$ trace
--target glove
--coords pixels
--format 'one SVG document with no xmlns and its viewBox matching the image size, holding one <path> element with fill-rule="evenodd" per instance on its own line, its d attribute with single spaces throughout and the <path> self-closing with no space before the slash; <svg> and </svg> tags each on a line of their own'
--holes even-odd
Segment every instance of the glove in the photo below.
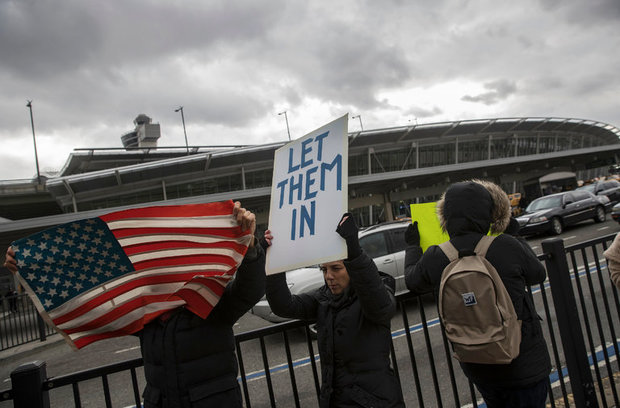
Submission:
<svg viewBox="0 0 620 408">
<path fill-rule="evenodd" d="M 353 217 L 351 213 L 345 213 L 338 224 L 336 231 L 342 238 L 344 238 L 347 244 L 348 259 L 353 259 L 357 257 L 361 254 L 362 250 L 359 244 L 358 233 L 358 228 Z"/>
<path fill-rule="evenodd" d="M 407 228 L 404 233 L 404 238 L 407 244 L 411 246 L 411 245 L 418 246 L 420 245 L 420 237 L 418 227 L 418 222 L 414 220 L 414 223 L 410 224 Z"/>
<path fill-rule="evenodd" d="M 258 242 L 263 249 L 265 253 L 266 253 L 269 246 L 271 246 L 271 240 L 273 239 L 273 235 L 272 235 L 270 230 L 266 230 L 260 239 L 258 239 Z"/>
</svg>

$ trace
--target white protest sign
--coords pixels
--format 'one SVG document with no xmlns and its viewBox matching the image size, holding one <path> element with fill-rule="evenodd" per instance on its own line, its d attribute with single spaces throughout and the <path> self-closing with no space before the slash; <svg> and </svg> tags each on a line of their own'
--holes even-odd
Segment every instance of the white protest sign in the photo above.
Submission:
<svg viewBox="0 0 620 408">
<path fill-rule="evenodd" d="M 348 200 L 348 114 L 344 116 L 282 147 L 275 152 L 269 220 L 269 226 L 274 238 L 267 252 L 266 263 L 267 274 L 272 274 L 297 268 L 347 258 L 346 243 L 335 230 L 342 215 L 347 212 Z"/>
</svg>

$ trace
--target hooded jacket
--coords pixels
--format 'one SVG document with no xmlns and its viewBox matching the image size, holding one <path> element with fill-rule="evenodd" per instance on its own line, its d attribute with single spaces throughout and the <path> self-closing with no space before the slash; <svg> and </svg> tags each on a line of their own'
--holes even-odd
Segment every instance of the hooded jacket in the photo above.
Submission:
<svg viewBox="0 0 620 408">
<path fill-rule="evenodd" d="M 507 234 L 501 234 L 494 239 L 488 250 L 486 258 L 496 269 L 512 300 L 518 319 L 522 320 L 522 340 L 518 357 L 509 364 L 489 364 L 461 363 L 462 370 L 476 384 L 506 387 L 524 387 L 542 380 L 550 373 L 551 365 L 546 343 L 543 336 L 540 320 L 530 295 L 526 290 L 526 286 L 542 283 L 546 277 L 546 271 L 531 249 L 529 251 L 515 238 Z M 498 185 L 478 179 L 451 185 L 437 204 L 437 211 L 442 228 L 449 234 L 451 243 L 459 250 L 473 250 L 478 242 L 487 232 L 500 233 L 508 227 L 510 220 L 510 204 L 506 194 Z M 449 260 L 438 246 L 430 246 L 415 265 L 406 265 L 405 279 L 408 289 L 417 294 L 427 293 L 433 291 L 437 294 L 443 269 L 449 264 Z"/>
<path fill-rule="evenodd" d="M 165 319 L 156 319 L 145 326 L 139 334 L 144 365 L 145 377 L 147 384 L 143 395 L 145 408 L 159 408 L 242 407 L 242 399 L 240 387 L 237 380 L 238 368 L 235 350 L 235 342 L 232 326 L 243 315 L 264 295 L 265 272 L 264 268 L 265 256 L 260 244 L 249 248 L 233 279 L 226 287 L 224 293 L 207 318 L 203 319 L 184 308 L 177 308 Z"/>
<path fill-rule="evenodd" d="M 608 269 L 610 273 L 610 277 L 612 281 L 616 287 L 620 288 L 620 234 L 617 234 L 611 245 L 603 254 L 606 258 L 608 263 Z"/>
<path fill-rule="evenodd" d="M 391 276 L 379 273 L 372 259 L 363 252 L 351 261 L 345 261 L 345 266 L 350 277 L 350 284 L 341 296 L 333 296 L 326 284 L 314 292 L 292 296 L 286 284 L 285 274 L 267 276 L 266 287 L 267 299 L 273 311 L 279 316 L 317 321 L 317 338 L 321 364 L 322 383 L 319 404 L 320 408 L 337 407 L 362 407 L 391 408 L 404 407 L 399 383 L 390 365 L 391 319 L 396 311 L 394 292 L 395 282 Z"/>
</svg>

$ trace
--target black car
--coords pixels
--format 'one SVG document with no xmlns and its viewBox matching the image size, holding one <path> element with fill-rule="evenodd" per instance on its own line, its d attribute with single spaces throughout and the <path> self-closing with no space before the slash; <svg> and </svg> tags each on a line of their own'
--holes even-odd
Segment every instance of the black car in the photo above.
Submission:
<svg viewBox="0 0 620 408">
<path fill-rule="evenodd" d="M 610 201 L 610 206 L 612 206 L 620 201 L 620 183 L 616 180 L 602 180 L 600 181 L 595 181 L 594 183 L 588 184 L 578 188 L 577 190 L 583 190 L 588 191 L 596 195 L 603 195 L 608 197 Z"/>
<path fill-rule="evenodd" d="M 620 223 L 620 203 L 618 203 L 613 206 L 610 214 L 613 220 L 619 223 Z"/>
<path fill-rule="evenodd" d="M 580 190 L 574 190 L 545 196 L 533 200 L 527 207 L 524 214 L 516 218 L 520 225 L 519 234 L 524 235 L 532 235 L 544 233 L 561 234 L 565 227 L 591 218 L 596 222 L 603 222 L 606 218 L 606 208 L 609 204 L 609 199 L 604 195 L 596 196 L 588 191 Z"/>
</svg>

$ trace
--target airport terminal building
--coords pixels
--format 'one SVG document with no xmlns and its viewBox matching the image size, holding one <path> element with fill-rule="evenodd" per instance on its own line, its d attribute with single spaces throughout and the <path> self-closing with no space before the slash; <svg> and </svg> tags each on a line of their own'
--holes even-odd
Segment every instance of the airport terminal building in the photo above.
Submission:
<svg viewBox="0 0 620 408">
<path fill-rule="evenodd" d="M 436 201 L 450 183 L 471 178 L 483 178 L 499 183 L 507 193 L 522 192 L 524 187 L 551 173 L 572 172 L 581 180 L 608 174 L 608 169 L 620 162 L 620 129 L 610 124 L 580 119 L 548 117 L 520 117 L 434 123 L 349 132 L 349 207 L 361 225 L 370 225 L 403 215 L 409 203 Z M 12 240 L 57 224 L 132 207 L 221 201 L 229 199 L 238 200 L 257 214 L 260 229 L 267 228 L 274 153 L 287 142 L 259 145 L 197 146 L 168 147 L 158 146 L 161 129 L 142 113 L 134 120 L 135 128 L 121 137 L 123 147 L 75 149 L 58 175 L 29 180 L 17 180 L 0 182 L 0 228 L 0 245 L 5 248 Z"/>
</svg>

